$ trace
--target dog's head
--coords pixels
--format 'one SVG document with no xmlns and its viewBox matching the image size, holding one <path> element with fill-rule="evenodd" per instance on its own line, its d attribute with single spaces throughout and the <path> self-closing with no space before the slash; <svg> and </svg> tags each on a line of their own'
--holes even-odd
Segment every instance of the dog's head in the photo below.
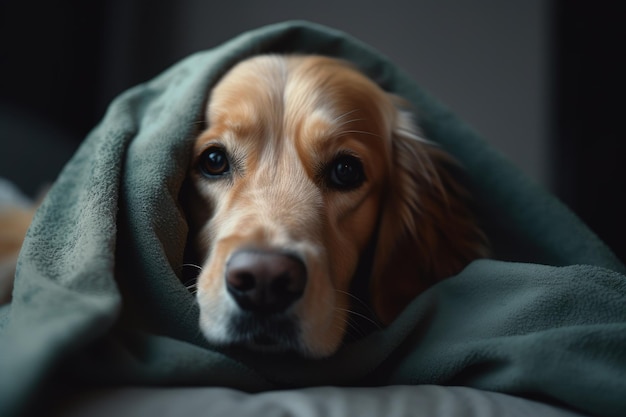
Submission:
<svg viewBox="0 0 626 417">
<path fill-rule="evenodd" d="M 293 350 L 311 358 L 329 355 L 338 348 L 346 332 L 352 299 L 350 288 L 357 269 L 367 264 L 373 307 L 381 321 L 390 322 L 412 298 L 435 281 L 454 274 L 484 252 L 484 239 L 463 201 L 463 192 L 445 169 L 454 163 L 442 150 L 421 138 L 408 113 L 399 109 L 399 100 L 382 91 L 377 85 L 343 61 L 317 56 L 260 56 L 243 61 L 228 72 L 212 90 L 206 112 L 207 127 L 195 142 L 190 173 L 191 195 L 186 196 L 194 247 L 201 265 L 197 286 L 201 330 L 209 341 L 220 344 L 236 344 L 263 350 Z"/>
</svg>

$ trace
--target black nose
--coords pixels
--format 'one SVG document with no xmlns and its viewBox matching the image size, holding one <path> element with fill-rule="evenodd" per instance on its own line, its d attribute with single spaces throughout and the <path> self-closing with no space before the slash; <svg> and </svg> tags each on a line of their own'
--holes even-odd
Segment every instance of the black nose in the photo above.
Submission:
<svg viewBox="0 0 626 417">
<path fill-rule="evenodd" d="M 306 268 L 302 261 L 293 256 L 279 252 L 247 251 L 235 252 L 227 263 L 225 277 L 228 291 L 242 309 L 262 313 L 272 313 L 283 312 L 294 302 L 302 296 L 306 283 Z"/>
</svg>

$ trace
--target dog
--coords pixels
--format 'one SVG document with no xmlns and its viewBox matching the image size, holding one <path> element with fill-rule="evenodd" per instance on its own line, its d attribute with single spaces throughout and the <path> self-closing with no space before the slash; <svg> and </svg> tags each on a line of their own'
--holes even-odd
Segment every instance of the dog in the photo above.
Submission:
<svg viewBox="0 0 626 417">
<path fill-rule="evenodd" d="M 0 178 L 0 306 L 11 302 L 15 274 L 18 256 L 28 229 L 34 216 L 36 210 L 47 193 L 48 186 L 43 187 L 34 201 L 23 195 L 15 185 L 7 180 Z"/>
<path fill-rule="evenodd" d="M 0 207 L 0 305 L 5 304 L 10 302 L 14 276 L 19 252 L 25 235 L 34 214 L 34 208 L 15 206 Z"/>
<path fill-rule="evenodd" d="M 305 357 L 320 358 L 331 355 L 343 344 L 355 303 L 369 303 L 379 323 L 389 325 L 415 296 L 440 280 L 458 273 L 472 260 L 488 256 L 488 243 L 472 212 L 467 192 L 457 179 L 458 164 L 443 149 L 423 137 L 404 101 L 386 92 L 348 62 L 324 56 L 306 55 L 258 55 L 239 62 L 222 76 L 210 92 L 205 111 L 206 127 L 194 141 L 188 176 L 189 188 L 184 198 L 191 232 L 191 243 L 200 271 L 197 277 L 196 298 L 200 311 L 199 326 L 206 340 L 217 345 L 238 346 L 263 352 L 294 352 Z M 369 301 L 356 297 L 352 291 L 356 279 L 369 281 Z"/>
</svg>

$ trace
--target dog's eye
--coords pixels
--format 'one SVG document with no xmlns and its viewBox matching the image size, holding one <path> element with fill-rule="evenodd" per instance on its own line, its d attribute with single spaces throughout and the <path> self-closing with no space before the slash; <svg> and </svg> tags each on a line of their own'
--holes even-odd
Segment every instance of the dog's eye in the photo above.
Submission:
<svg viewBox="0 0 626 417">
<path fill-rule="evenodd" d="M 350 155 L 340 155 L 334 159 L 330 165 L 328 180 L 330 187 L 341 190 L 350 190 L 358 188 L 365 180 L 365 177 L 362 163 L 356 156 Z"/>
<path fill-rule="evenodd" d="M 228 158 L 224 149 L 217 147 L 208 148 L 200 157 L 199 162 L 199 170 L 206 176 L 212 178 L 218 177 L 226 174 L 230 172 L 230 165 L 228 161 Z"/>
</svg>

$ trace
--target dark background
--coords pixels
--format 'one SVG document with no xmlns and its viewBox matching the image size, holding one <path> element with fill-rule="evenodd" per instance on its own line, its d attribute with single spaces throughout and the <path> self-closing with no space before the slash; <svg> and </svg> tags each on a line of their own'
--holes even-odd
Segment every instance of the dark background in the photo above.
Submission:
<svg viewBox="0 0 626 417">
<path fill-rule="evenodd" d="M 111 99 L 127 88 L 151 78 L 190 53 L 215 46 L 245 30 L 292 18 L 311 20 L 347 31 L 382 51 L 410 73 L 424 87 L 449 106 L 535 180 L 556 194 L 615 250 L 626 261 L 625 201 L 622 197 L 626 191 L 625 144 L 622 123 L 625 92 L 623 87 L 625 22 L 615 2 L 521 0 L 504 2 L 499 0 L 451 1 L 418 0 L 371 3 L 364 1 L 322 1 L 310 2 L 233 0 L 219 3 L 194 0 L 1 1 L 0 15 L 0 177 L 8 178 L 30 195 L 55 176 L 90 129 L 99 121 Z"/>
<path fill-rule="evenodd" d="M 554 27 L 553 40 L 555 53 L 552 62 L 552 101 L 554 108 L 554 120 L 551 126 L 550 151 L 554 192 L 564 201 L 626 262 L 626 139 L 624 124 L 626 108 L 626 91 L 624 87 L 626 40 L 626 17 L 616 2 L 600 2 L 568 1 L 564 0 L 555 3 L 553 22 Z"/>
</svg>

